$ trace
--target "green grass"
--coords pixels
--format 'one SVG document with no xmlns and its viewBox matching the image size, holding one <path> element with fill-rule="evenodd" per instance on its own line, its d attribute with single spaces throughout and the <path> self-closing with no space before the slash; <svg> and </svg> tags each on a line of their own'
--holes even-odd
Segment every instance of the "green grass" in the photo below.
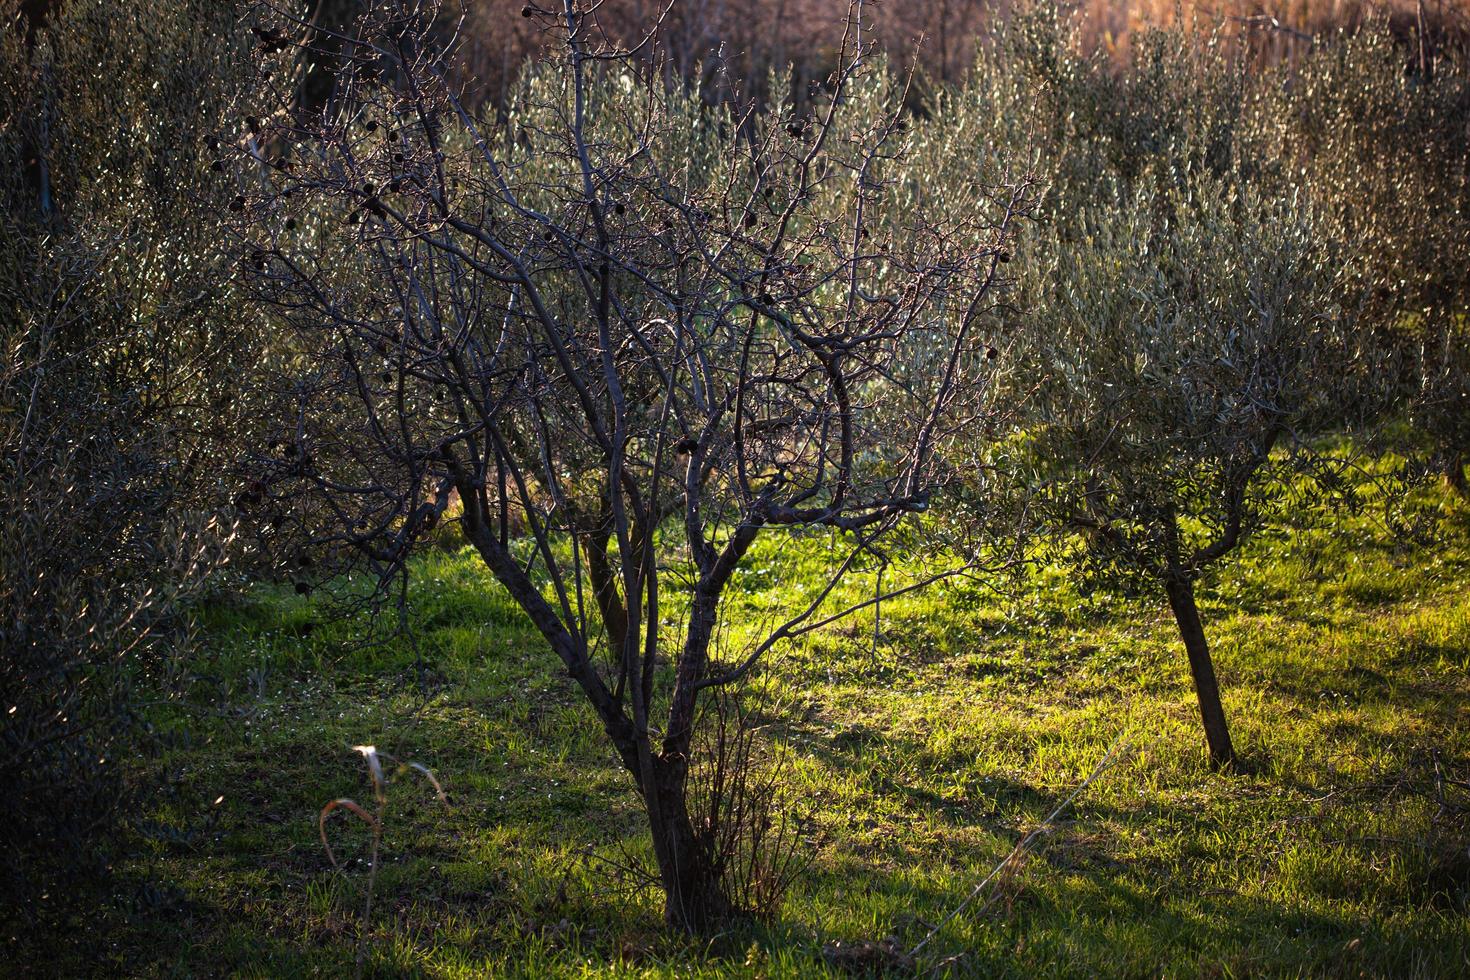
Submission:
<svg viewBox="0 0 1470 980">
<path fill-rule="evenodd" d="M 649 858 L 640 809 L 590 713 L 542 643 L 467 552 L 433 554 L 417 566 L 413 628 L 418 643 L 361 644 L 362 622 L 322 622 L 319 603 L 267 586 L 207 611 L 209 712 L 159 709 L 154 719 L 167 749 L 137 766 L 167 782 L 113 872 L 118 898 L 55 938 L 36 972 L 64 974 L 299 976 L 350 972 L 359 930 L 367 836 L 361 824 L 333 821 L 334 842 L 349 868 L 334 872 L 317 840 L 316 812 L 330 798 L 371 796 L 354 744 L 367 743 L 434 768 L 454 801 L 446 814 L 421 780 L 393 786 L 370 938 L 369 973 L 432 976 L 841 976 L 824 946 L 886 940 L 910 948 L 1085 776 L 1120 735 L 1131 740 L 1127 757 L 1089 789 L 1012 876 L 934 938 L 921 965 L 952 976 L 1456 976 L 1470 967 L 1470 539 L 1463 511 L 1446 510 L 1446 544 L 1405 546 L 1366 516 L 1262 537 L 1206 584 L 1200 595 L 1244 774 L 1208 770 L 1186 665 L 1162 597 L 1082 596 L 1061 570 L 1037 569 L 1005 596 L 964 581 L 886 603 L 876 645 L 869 613 L 784 648 L 770 661 L 769 739 L 793 808 L 811 817 L 810 862 L 776 921 L 696 942 L 660 930 L 658 895 L 634 889 L 612 866 Z M 739 581 L 733 634 L 817 584 L 829 543 L 808 538 L 764 543 Z M 416 657 L 429 664 L 430 684 L 416 682 Z M 855 578 L 849 596 L 872 588 L 872 577 Z"/>
</svg>

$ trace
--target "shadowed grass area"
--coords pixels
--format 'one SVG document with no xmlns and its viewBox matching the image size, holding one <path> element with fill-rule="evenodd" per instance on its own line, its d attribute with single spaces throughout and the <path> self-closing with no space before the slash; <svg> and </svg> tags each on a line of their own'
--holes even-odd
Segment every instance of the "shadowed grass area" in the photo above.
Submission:
<svg viewBox="0 0 1470 980">
<path fill-rule="evenodd" d="M 411 626 L 418 642 L 360 643 L 364 623 L 324 620 L 320 603 L 268 586 L 207 611 L 209 711 L 159 708 L 154 721 L 168 749 L 137 766 L 167 774 L 167 787 L 114 867 L 119 898 L 61 936 L 36 972 L 264 976 L 340 975 L 353 967 L 365 884 L 367 831 L 344 819 L 329 827 L 347 870 L 333 871 L 317 838 L 316 813 L 329 798 L 370 796 L 355 744 L 366 743 L 433 768 L 454 801 L 446 814 L 419 780 L 392 786 L 370 935 L 369 974 L 437 976 L 829 976 L 884 964 L 876 942 L 911 948 L 1083 778 L 1117 739 L 1128 738 L 1126 757 L 1084 794 L 1034 851 L 932 940 L 920 964 L 949 976 L 1280 975 L 1457 976 L 1470 969 L 1470 541 L 1464 512 L 1446 508 L 1442 545 L 1405 545 L 1368 515 L 1263 537 L 1210 580 L 1200 596 L 1244 773 L 1208 770 L 1186 664 L 1162 597 L 1083 596 L 1057 569 L 1035 569 L 1004 596 L 961 580 L 897 599 L 782 649 L 770 660 L 764 722 L 793 811 L 807 817 L 811 863 L 776 922 L 694 942 L 660 930 L 660 900 L 619 868 L 649 859 L 641 810 L 592 716 L 539 639 L 466 551 L 435 553 L 417 566 Z M 738 582 L 732 633 L 818 588 L 829 542 L 812 537 L 764 543 Z M 871 574 L 844 586 L 850 600 L 873 588 Z"/>
</svg>

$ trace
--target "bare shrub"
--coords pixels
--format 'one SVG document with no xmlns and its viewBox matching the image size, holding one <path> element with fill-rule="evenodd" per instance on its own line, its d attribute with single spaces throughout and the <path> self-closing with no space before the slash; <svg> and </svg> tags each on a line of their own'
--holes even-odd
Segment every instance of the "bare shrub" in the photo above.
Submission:
<svg viewBox="0 0 1470 980">
<path fill-rule="evenodd" d="M 807 860 L 803 839 L 804 817 L 793 810 L 795 804 L 783 790 L 788 757 L 768 745 L 754 703 L 769 705 L 773 698 L 767 686 L 758 681 L 753 690 L 717 688 L 703 701 L 691 750 L 689 806 L 696 833 L 707 839 L 701 846 L 711 855 L 711 869 L 735 904 L 758 918 L 771 919 L 779 913 L 783 899 Z"/>
</svg>

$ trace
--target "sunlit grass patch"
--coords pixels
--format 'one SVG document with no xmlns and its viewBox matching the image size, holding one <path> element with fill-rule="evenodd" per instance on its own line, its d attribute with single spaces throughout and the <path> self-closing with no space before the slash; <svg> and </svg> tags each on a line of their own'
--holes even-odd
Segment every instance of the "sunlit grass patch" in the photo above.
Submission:
<svg viewBox="0 0 1470 980">
<path fill-rule="evenodd" d="M 1057 569 L 1037 569 L 1003 594 L 963 580 L 899 598 L 773 651 L 761 723 L 782 757 L 787 806 L 803 819 L 810 863 L 775 924 L 742 927 L 708 942 L 676 938 L 660 928 L 660 903 L 631 870 L 652 860 L 632 785 L 561 669 L 467 551 L 435 553 L 416 571 L 411 618 L 418 650 L 397 641 L 363 646 L 315 600 L 269 585 L 208 613 L 215 713 L 198 713 L 151 765 L 169 772 L 171 791 L 152 805 L 117 873 L 131 899 L 107 912 L 113 972 L 278 976 L 351 971 L 362 904 L 367 835 L 339 826 L 340 872 L 322 855 L 314 818 L 324 799 L 368 794 L 350 747 L 377 743 L 432 766 L 454 803 L 451 811 L 409 793 L 389 813 L 368 946 L 369 974 L 444 976 L 840 976 L 842 950 L 908 948 L 918 941 L 1124 738 L 1127 755 L 1077 801 L 975 914 L 961 915 L 935 935 L 931 950 L 954 976 L 1277 974 L 1455 975 L 1470 949 L 1470 828 L 1470 605 L 1464 586 L 1470 555 L 1461 523 L 1442 546 L 1403 548 L 1377 521 L 1359 516 L 1337 529 L 1309 526 L 1261 540 L 1202 590 L 1228 709 L 1246 765 L 1238 773 L 1214 774 L 1205 766 L 1188 672 L 1163 600 L 1083 594 Z M 818 585 L 828 543 L 816 536 L 758 550 L 740 586 L 733 634 Z M 82 972 L 89 937 L 79 933 L 61 959 Z M 837 599 L 858 602 L 873 580 L 856 575 Z M 418 656 L 431 668 L 432 684 L 407 669 Z"/>
</svg>

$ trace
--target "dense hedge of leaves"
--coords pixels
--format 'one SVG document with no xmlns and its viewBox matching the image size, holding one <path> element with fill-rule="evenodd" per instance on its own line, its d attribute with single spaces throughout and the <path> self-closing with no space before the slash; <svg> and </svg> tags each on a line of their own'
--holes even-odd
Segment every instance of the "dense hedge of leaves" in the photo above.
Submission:
<svg viewBox="0 0 1470 980">
<path fill-rule="evenodd" d="M 247 410 L 249 384 L 240 371 L 257 339 L 239 315 L 218 216 L 229 192 L 212 179 L 208 135 L 252 82 L 256 71 L 229 5 L 184 1 L 135 6 L 96 0 L 75 0 L 40 23 L 19 16 L 16 3 L 0 4 L 0 101 L 6 108 L 0 137 L 0 659 L 0 820 L 6 844 L 0 863 L 0 892 L 24 908 L 59 875 L 90 870 L 131 793 L 123 773 L 138 741 L 137 702 L 165 696 L 181 673 L 178 656 L 189 631 L 181 612 L 227 555 L 232 532 L 225 479 L 235 424 Z"/>
</svg>

